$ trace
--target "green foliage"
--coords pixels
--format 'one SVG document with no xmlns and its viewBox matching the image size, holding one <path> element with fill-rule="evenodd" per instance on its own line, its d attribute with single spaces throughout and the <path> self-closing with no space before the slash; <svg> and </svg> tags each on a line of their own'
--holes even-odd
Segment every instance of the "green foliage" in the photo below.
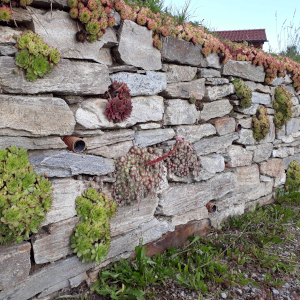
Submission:
<svg viewBox="0 0 300 300">
<path fill-rule="evenodd" d="M 252 96 L 252 92 L 246 85 L 242 79 L 238 78 L 237 78 L 232 81 L 232 82 L 234 85 L 236 92 L 237 97 L 240 99 L 241 99 L 240 105 L 243 107 L 247 108 L 251 106 L 252 102 L 251 100 Z"/>
<path fill-rule="evenodd" d="M 190 97 L 189 101 L 191 104 L 195 104 L 196 102 L 196 98 L 194 97 Z"/>
<path fill-rule="evenodd" d="M 12 16 L 12 12 L 10 8 L 4 5 L 1 7 L 0 8 L 0 21 L 7 22 L 11 19 Z"/>
<path fill-rule="evenodd" d="M 94 261 L 99 262 L 105 259 L 110 245 L 110 229 L 109 220 L 114 216 L 117 209 L 116 203 L 109 200 L 107 196 L 101 193 L 98 193 L 95 189 L 89 188 L 84 192 L 82 196 L 76 199 L 76 206 L 77 214 L 80 218 L 80 222 L 77 224 L 71 237 L 71 246 L 82 262 L 90 262 Z"/>
<path fill-rule="evenodd" d="M 52 191 L 50 182 L 34 172 L 33 168 L 29 163 L 26 150 L 17 148 L 13 146 L 8 149 L 0 149 L 0 237 L 0 244 L 8 244 L 19 243 L 28 238 L 31 232 L 36 233 L 45 219 L 46 214 L 50 209 L 52 202 Z"/>
<path fill-rule="evenodd" d="M 292 96 L 287 90 L 285 87 L 279 87 L 275 89 L 275 100 L 273 104 L 273 108 L 274 108 L 276 112 L 274 118 L 274 123 L 276 127 L 276 131 L 280 130 L 284 124 L 286 124 L 289 119 L 290 119 L 292 115 L 291 108 L 294 104 L 289 100 L 293 97 Z"/>
<path fill-rule="evenodd" d="M 259 107 L 257 110 L 256 116 L 255 114 L 253 117 L 253 137 L 258 141 L 260 141 L 265 138 L 269 131 L 270 123 L 269 124 L 269 119 L 267 115 L 267 109 L 264 107 Z"/>
<path fill-rule="evenodd" d="M 296 161 L 291 162 L 288 168 L 287 173 L 286 184 L 285 186 L 286 190 L 290 191 L 291 192 L 295 191 L 299 191 L 300 187 L 300 167 L 298 163 L 298 161 L 294 160 Z"/>
<path fill-rule="evenodd" d="M 29 30 L 26 30 L 17 40 L 17 48 L 21 50 L 16 55 L 16 64 L 19 68 L 23 69 L 26 73 L 26 79 L 29 81 L 35 81 L 38 77 L 43 78 L 47 74 L 51 72 L 54 67 L 60 60 L 60 56 L 58 50 L 50 47 L 44 43 L 42 37 L 36 34 Z"/>
</svg>

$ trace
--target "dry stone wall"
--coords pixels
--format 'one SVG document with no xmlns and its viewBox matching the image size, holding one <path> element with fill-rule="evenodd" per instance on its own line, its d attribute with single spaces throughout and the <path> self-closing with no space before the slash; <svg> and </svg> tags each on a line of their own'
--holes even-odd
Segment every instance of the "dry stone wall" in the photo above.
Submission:
<svg viewBox="0 0 300 300">
<path fill-rule="evenodd" d="M 53 1 L 54 12 L 46 10 L 48 2 L 43 0 L 34 0 L 30 12 L 19 10 L 17 22 L 33 30 L 42 36 L 47 43 L 58 48 L 63 58 L 58 67 L 43 79 L 39 79 L 32 83 L 26 80 L 23 73 L 13 74 L 15 49 L 14 35 L 25 29 L 0 25 L 0 110 L 0 148 L 13 145 L 28 149 L 30 163 L 34 166 L 35 171 L 50 178 L 54 191 L 54 201 L 41 230 L 19 245 L 0 246 L 0 300 L 50 299 L 61 288 L 76 286 L 85 280 L 90 284 L 95 280 L 98 270 L 116 258 L 129 257 L 139 243 L 148 244 L 176 230 L 185 232 L 182 226 L 189 226 L 189 232 L 199 232 L 199 227 L 207 228 L 208 223 L 216 227 L 231 215 L 242 214 L 256 204 L 263 205 L 272 202 L 275 189 L 284 185 L 288 166 L 291 161 L 300 159 L 300 95 L 292 88 L 290 75 L 276 79 L 269 85 L 264 84 L 265 74 L 263 67 L 255 66 L 250 62 L 230 61 L 222 67 L 216 52 L 205 58 L 201 51 L 201 46 L 172 38 L 164 38 L 161 52 L 152 46 L 151 31 L 127 20 L 108 30 L 101 40 L 95 43 L 77 43 L 74 38 L 77 26 L 65 11 L 67 1 Z M 175 137 L 180 137 L 190 142 L 201 159 L 202 169 L 198 176 L 178 177 L 173 174 L 167 174 L 156 193 L 131 206 L 119 207 L 116 217 L 111 220 L 111 246 L 106 260 L 100 264 L 81 263 L 70 247 L 70 236 L 79 219 L 76 215 L 75 199 L 86 189 L 88 181 L 96 176 L 103 183 L 103 191 L 111 197 L 116 158 L 126 155 L 133 145 L 144 147 L 160 144 L 171 145 L 175 143 Z M 125 82 L 131 90 L 133 110 L 126 122 L 110 123 L 105 114 L 107 100 L 101 97 L 114 80 Z M 292 117 L 280 131 L 275 132 L 273 103 L 275 90 L 278 86 L 285 86 L 293 97 Z M 258 142 L 253 138 L 252 117 L 260 105 L 266 107 L 270 123 L 270 130 L 265 139 Z M 242 78 L 252 91 L 252 105 L 248 108 L 241 108 L 232 83 L 233 78 Z M 84 138 L 88 149 L 82 154 L 76 154 L 67 150 L 62 138 L 68 134 Z M 217 213 L 208 213 L 205 206 L 210 200 L 218 206 Z M 188 101 L 192 97 L 201 102 L 201 111 Z"/>
</svg>

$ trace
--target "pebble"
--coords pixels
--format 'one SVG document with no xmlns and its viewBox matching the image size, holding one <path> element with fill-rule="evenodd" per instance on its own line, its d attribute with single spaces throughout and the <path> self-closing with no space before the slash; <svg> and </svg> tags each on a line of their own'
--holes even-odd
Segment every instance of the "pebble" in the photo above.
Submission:
<svg viewBox="0 0 300 300">
<path fill-rule="evenodd" d="M 240 289 L 236 289 L 236 293 L 239 295 L 242 295 L 243 293 L 244 292 Z"/>
<path fill-rule="evenodd" d="M 272 289 L 273 294 L 275 295 L 279 295 L 279 291 L 275 289 Z"/>
<path fill-rule="evenodd" d="M 283 287 L 287 289 L 290 288 L 290 284 L 286 282 L 283 286 Z"/>
<path fill-rule="evenodd" d="M 184 291 L 183 291 L 179 294 L 183 297 L 185 296 L 185 295 Z"/>
<path fill-rule="evenodd" d="M 227 297 L 227 294 L 225 293 L 221 293 L 221 297 L 224 299 L 228 298 Z"/>
</svg>

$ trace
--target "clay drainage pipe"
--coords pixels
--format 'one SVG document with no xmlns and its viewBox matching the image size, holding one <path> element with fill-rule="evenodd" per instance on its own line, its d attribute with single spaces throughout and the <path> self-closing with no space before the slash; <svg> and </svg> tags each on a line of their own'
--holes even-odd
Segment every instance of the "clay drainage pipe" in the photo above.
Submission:
<svg viewBox="0 0 300 300">
<path fill-rule="evenodd" d="M 215 204 L 210 202 L 209 201 L 206 205 L 206 207 L 208 210 L 208 212 L 212 213 L 217 211 L 217 208 Z"/>
<path fill-rule="evenodd" d="M 241 124 L 237 123 L 236 122 L 235 131 L 237 132 L 241 131 L 242 127 Z"/>
<path fill-rule="evenodd" d="M 80 153 L 84 151 L 86 148 L 86 144 L 84 140 L 80 138 L 73 136 L 65 136 L 63 139 L 63 140 L 68 147 L 68 149 L 76 153 Z"/>
</svg>

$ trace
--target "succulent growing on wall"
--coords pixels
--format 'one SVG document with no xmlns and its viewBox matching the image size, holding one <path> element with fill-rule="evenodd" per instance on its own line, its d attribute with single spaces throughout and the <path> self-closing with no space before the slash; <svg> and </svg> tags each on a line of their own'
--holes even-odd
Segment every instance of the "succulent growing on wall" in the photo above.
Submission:
<svg viewBox="0 0 300 300">
<path fill-rule="evenodd" d="M 237 78 L 232 81 L 232 82 L 234 85 L 236 92 L 237 97 L 240 99 L 241 99 L 240 105 L 245 108 L 247 108 L 251 106 L 252 102 L 251 100 L 252 96 L 252 91 L 246 85 L 242 79 L 238 78 Z"/>
<path fill-rule="evenodd" d="M 84 192 L 82 196 L 76 199 L 76 206 L 77 214 L 80 218 L 80 222 L 77 224 L 71 237 L 71 246 L 74 250 L 74 251 L 82 262 L 90 262 L 95 261 L 98 263 L 105 259 L 110 246 L 110 227 L 109 220 L 114 217 L 117 209 L 116 202 L 108 200 L 108 196 L 102 193 L 98 193 L 95 189 L 89 188 Z"/>
<path fill-rule="evenodd" d="M 286 88 L 282 87 L 279 87 L 275 89 L 275 100 L 273 104 L 273 107 L 276 112 L 274 118 L 274 123 L 276 127 L 276 131 L 280 130 L 284 124 L 286 124 L 289 119 L 290 119 L 292 115 L 291 108 L 293 104 L 290 100 L 293 96 L 288 92 Z"/>
<path fill-rule="evenodd" d="M 295 191 L 299 191 L 300 187 L 300 167 L 298 161 L 294 160 L 296 161 L 291 162 L 288 168 L 287 173 L 286 183 L 285 186 L 286 190 L 290 191 L 291 192 Z"/>
<path fill-rule="evenodd" d="M 258 141 L 260 141 L 265 138 L 269 131 L 270 126 L 269 119 L 267 115 L 267 109 L 264 107 L 259 107 L 257 110 L 256 115 L 253 116 L 253 137 Z"/>
<path fill-rule="evenodd" d="M 8 244 L 19 243 L 28 238 L 31 232 L 36 233 L 45 219 L 46 214 L 50 209 L 52 202 L 52 192 L 51 183 L 46 179 L 35 173 L 32 166 L 29 163 L 26 150 L 17 148 L 13 146 L 8 149 L 0 149 L 0 238 L 0 244 Z"/>
<path fill-rule="evenodd" d="M 3 4 L 2 5 L 0 8 L 0 21 L 7 22 L 11 19 L 12 15 L 12 13 L 11 9 L 7 6 Z M 3 0 L 2 2 L 4 2 Z"/>
<path fill-rule="evenodd" d="M 125 120 L 130 116 L 132 111 L 132 107 L 130 91 L 125 83 L 120 83 L 115 81 L 109 88 L 108 93 L 107 91 L 106 95 L 109 100 L 105 113 L 107 116 L 109 121 L 111 121 L 115 123 L 124 121 Z"/>
<path fill-rule="evenodd" d="M 29 81 L 35 81 L 38 77 L 42 78 L 52 70 L 55 67 L 53 66 L 58 64 L 60 60 L 60 56 L 58 50 L 50 47 L 44 43 L 42 37 L 36 34 L 29 30 L 22 32 L 22 35 L 17 38 L 17 42 L 16 46 L 20 51 L 16 53 L 16 64 L 18 67 L 26 72 L 26 79 Z"/>
</svg>

